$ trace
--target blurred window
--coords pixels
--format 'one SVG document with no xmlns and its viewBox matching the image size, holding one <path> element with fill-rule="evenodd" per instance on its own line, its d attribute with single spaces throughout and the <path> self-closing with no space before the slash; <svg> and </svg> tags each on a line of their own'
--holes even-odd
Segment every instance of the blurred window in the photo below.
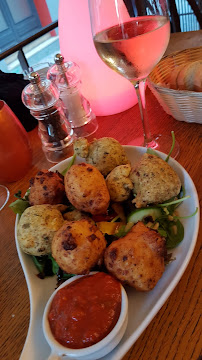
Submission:
<svg viewBox="0 0 202 360">
<path fill-rule="evenodd" d="M 183 32 L 199 30 L 200 28 L 199 24 L 193 11 L 187 0 L 174 0 L 176 1 L 176 5 L 180 20 L 180 25 L 182 33 Z"/>
<path fill-rule="evenodd" d="M 27 1 L 25 0 L 14 0 L 16 1 L 10 0 L 6 0 L 8 6 L 11 13 L 13 19 L 16 24 L 21 21 L 32 15 L 31 10 Z M 23 12 L 22 10 L 23 8 Z"/>
<path fill-rule="evenodd" d="M 5 30 L 9 28 L 8 27 L 4 18 L 1 9 L 0 12 L 0 32 Z"/>
</svg>

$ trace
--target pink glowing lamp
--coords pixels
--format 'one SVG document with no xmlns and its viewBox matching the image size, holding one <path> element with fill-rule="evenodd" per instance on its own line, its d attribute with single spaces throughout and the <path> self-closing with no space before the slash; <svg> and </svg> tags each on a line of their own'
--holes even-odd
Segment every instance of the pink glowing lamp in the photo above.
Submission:
<svg viewBox="0 0 202 360">
<path fill-rule="evenodd" d="M 59 5 L 59 34 L 60 50 L 66 61 L 74 61 L 81 67 L 81 77 L 82 85 L 81 92 L 90 102 L 93 112 L 98 116 L 112 115 L 123 111 L 131 107 L 137 103 L 137 97 L 133 85 L 126 79 L 109 68 L 103 62 L 98 55 L 94 46 L 92 37 L 89 12 L 88 7 L 88 0 L 60 0 Z M 125 19 L 123 20 L 127 21 L 129 16 L 126 10 L 124 15 Z M 109 13 L 106 8 L 105 16 Z M 113 25 L 114 20 L 112 17 L 111 24 Z"/>
</svg>

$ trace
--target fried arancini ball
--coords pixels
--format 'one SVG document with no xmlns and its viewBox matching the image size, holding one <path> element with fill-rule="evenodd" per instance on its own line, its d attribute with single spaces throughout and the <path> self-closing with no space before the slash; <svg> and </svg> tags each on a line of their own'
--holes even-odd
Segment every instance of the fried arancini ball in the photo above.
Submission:
<svg viewBox="0 0 202 360">
<path fill-rule="evenodd" d="M 181 186 L 181 182 L 177 174 L 169 164 L 160 158 L 156 156 L 145 153 L 140 160 L 140 161 L 131 172 L 130 177 L 134 185 L 134 192 L 137 194 L 134 200 L 137 208 L 145 207 L 148 204 L 153 204 L 162 203 L 167 200 L 179 194 Z"/>
<path fill-rule="evenodd" d="M 63 214 L 63 218 L 68 221 L 77 221 L 83 219 L 87 219 L 91 220 L 90 216 L 87 213 L 79 211 L 79 210 L 74 209 L 74 210 L 66 212 Z"/>
<path fill-rule="evenodd" d="M 95 139 L 90 143 L 88 144 L 86 138 L 85 140 L 79 139 L 75 141 L 74 148 L 75 152 L 80 156 L 86 158 L 86 162 L 94 166 L 101 172 L 104 177 L 117 166 L 127 164 L 129 163 L 124 149 L 118 141 L 112 138 L 108 137 L 104 137 L 99 139 Z"/>
<path fill-rule="evenodd" d="M 103 254 L 106 247 L 106 241 L 103 234 L 99 230 L 92 222 L 86 219 L 82 219 L 77 221 L 65 221 L 62 227 L 58 230 L 53 239 L 52 244 L 52 255 L 62 270 L 68 273 L 75 274 L 87 274 L 91 269 L 94 266 L 103 258 Z"/>
<path fill-rule="evenodd" d="M 30 205 L 50 204 L 52 205 L 62 203 L 64 199 L 65 195 L 64 181 L 63 176 L 58 173 L 59 172 L 54 172 L 46 170 L 41 170 L 30 181 L 30 188 L 29 201 Z"/>
<path fill-rule="evenodd" d="M 120 281 L 140 291 L 148 291 L 153 289 L 164 272 L 164 257 L 166 253 L 165 240 L 157 232 L 146 227 L 142 222 L 139 222 L 133 226 L 129 233 L 124 237 L 111 243 L 105 252 L 104 261 L 108 271 Z"/>
<path fill-rule="evenodd" d="M 59 228 L 63 225 L 64 221 L 63 217 L 60 211 L 56 209 L 55 205 L 35 205 L 27 208 L 23 213 L 20 218 L 17 229 L 17 238 L 20 246 L 22 250 L 26 253 L 30 255 L 39 256 L 46 255 L 51 253 L 51 243 L 54 235 Z"/>
<path fill-rule="evenodd" d="M 129 177 L 129 176 L 131 169 L 130 163 L 125 165 L 121 165 L 114 168 L 108 175 L 106 179 L 107 188 L 108 188 L 110 196 L 110 199 L 115 202 L 120 202 L 124 201 L 128 199 L 130 195 L 130 193 L 133 187 L 133 184 Z"/>
<path fill-rule="evenodd" d="M 85 163 L 81 163 L 72 166 L 65 175 L 64 184 L 65 182 L 65 189 L 67 197 L 73 206 L 78 210 L 91 213 L 92 214 L 101 214 L 106 212 L 109 205 L 110 198 L 108 190 L 104 178 L 97 168 L 91 165 Z"/>
<path fill-rule="evenodd" d="M 83 158 L 87 158 L 89 150 L 89 144 L 87 139 L 85 138 L 80 137 L 75 140 L 73 144 L 74 148 L 74 153 Z"/>
</svg>

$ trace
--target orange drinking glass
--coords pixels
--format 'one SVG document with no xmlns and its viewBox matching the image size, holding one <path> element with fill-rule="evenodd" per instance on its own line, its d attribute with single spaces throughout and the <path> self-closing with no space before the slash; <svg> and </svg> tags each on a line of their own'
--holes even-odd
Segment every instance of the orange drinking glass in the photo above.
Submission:
<svg viewBox="0 0 202 360">
<path fill-rule="evenodd" d="M 0 100 L 0 182 L 13 182 L 18 180 L 22 178 L 26 173 L 31 165 L 32 161 L 32 154 L 31 149 L 26 131 L 22 125 L 19 120 L 6 103 L 2 100 Z"/>
</svg>

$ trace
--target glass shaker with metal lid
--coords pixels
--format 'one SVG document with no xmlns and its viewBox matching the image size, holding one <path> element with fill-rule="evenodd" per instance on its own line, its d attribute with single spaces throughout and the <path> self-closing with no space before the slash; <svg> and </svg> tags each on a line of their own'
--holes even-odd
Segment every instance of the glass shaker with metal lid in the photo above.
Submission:
<svg viewBox="0 0 202 360">
<path fill-rule="evenodd" d="M 38 120 L 38 130 L 42 143 L 42 147 L 48 161 L 56 163 L 72 155 L 73 153 L 73 146 L 74 134 L 70 124 L 66 116 L 63 108 L 63 104 L 59 97 L 59 92 L 56 86 L 52 82 L 47 79 L 41 80 L 39 74 L 36 72 L 31 72 L 29 76 L 30 83 L 23 89 L 22 96 L 22 100 L 25 106 L 29 109 L 31 114 Z"/>
<path fill-rule="evenodd" d="M 70 61 L 69 62 L 65 62 L 63 57 L 60 53 L 55 56 L 55 64 L 49 68 L 47 74 L 47 78 L 56 84 L 60 92 L 60 97 L 63 101 L 66 113 L 73 129 L 75 134 L 79 137 L 88 137 L 96 131 L 98 126 L 97 121 L 95 115 L 92 111 L 89 101 L 81 94 L 80 89 L 81 85 L 80 74 L 80 70 L 79 66 L 75 63 Z"/>
</svg>

